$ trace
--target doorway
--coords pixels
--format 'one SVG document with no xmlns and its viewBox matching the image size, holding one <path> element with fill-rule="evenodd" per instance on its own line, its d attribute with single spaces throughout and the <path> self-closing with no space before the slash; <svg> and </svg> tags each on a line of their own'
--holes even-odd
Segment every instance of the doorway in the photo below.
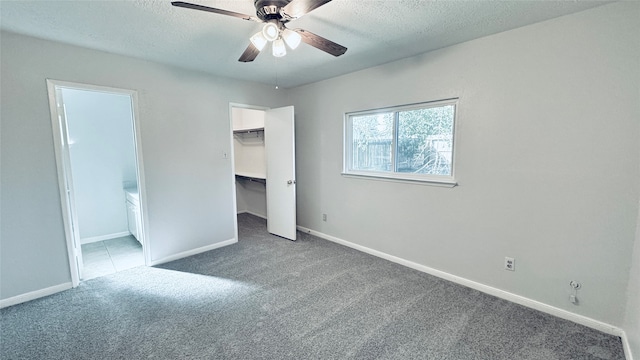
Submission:
<svg viewBox="0 0 640 360">
<path fill-rule="evenodd" d="M 79 282 L 145 264 L 149 252 L 145 236 L 143 216 L 144 208 L 140 194 L 144 193 L 143 188 L 139 135 L 136 124 L 136 95 L 134 91 L 51 80 L 47 80 L 49 94 L 61 199 L 73 287 Z"/>
<path fill-rule="evenodd" d="M 296 212 L 295 147 L 294 106 L 271 109 L 231 103 L 229 112 L 232 132 L 232 161 L 235 180 L 236 213 L 248 213 L 267 219 L 267 232 L 295 241 L 297 237 Z"/>
</svg>

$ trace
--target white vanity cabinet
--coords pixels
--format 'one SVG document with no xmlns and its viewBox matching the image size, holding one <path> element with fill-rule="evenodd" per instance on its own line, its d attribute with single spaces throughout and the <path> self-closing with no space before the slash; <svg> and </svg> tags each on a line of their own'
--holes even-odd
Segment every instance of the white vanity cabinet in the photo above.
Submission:
<svg viewBox="0 0 640 360">
<path fill-rule="evenodd" d="M 131 234 L 142 244 L 143 240 L 142 241 L 141 230 L 142 230 L 141 221 L 138 190 L 135 188 L 129 188 L 125 190 L 127 211 L 128 229 Z"/>
</svg>

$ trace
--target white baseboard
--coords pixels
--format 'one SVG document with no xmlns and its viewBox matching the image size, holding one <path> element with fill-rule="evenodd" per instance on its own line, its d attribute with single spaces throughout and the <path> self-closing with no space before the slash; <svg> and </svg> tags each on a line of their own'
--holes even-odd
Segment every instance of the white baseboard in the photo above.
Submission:
<svg viewBox="0 0 640 360">
<path fill-rule="evenodd" d="M 9 298 L 0 300 L 0 308 L 2 308 L 18 304 L 67 290 L 72 288 L 72 283 L 69 282 L 19 295 Z M 168 262 L 204 252 L 232 244 L 237 242 L 236 238 L 221 242 L 177 254 L 157 260 L 151 262 L 151 266 Z"/>
<path fill-rule="evenodd" d="M 626 332 L 623 331 L 623 333 L 621 336 L 625 357 L 626 360 L 633 360 L 633 357 L 629 341 L 627 335 L 626 337 Z"/>
<path fill-rule="evenodd" d="M 67 290 L 72 288 L 72 284 L 73 283 L 69 282 L 38 290 L 26 293 L 9 298 L 0 300 L 0 308 L 4 308 L 10 306 L 22 303 L 33 300 Z"/>
<path fill-rule="evenodd" d="M 612 335 L 621 337 L 626 359 L 633 360 L 629 342 L 625 332 L 621 329 L 615 326 L 558 308 L 518 295 L 432 268 L 388 254 L 301 226 L 297 226 L 298 230 L 369 254 L 450 281 L 539 311 L 589 327 Z M 0 300 L 0 309 L 64 291 L 72 288 L 72 283 L 69 282 Z M 225 241 L 169 256 L 158 260 L 152 261 L 151 266 L 161 264 L 215 249 L 237 243 L 237 239 L 230 239 Z M 264 217 L 260 215 L 246 212 L 256 216 Z"/>
<path fill-rule="evenodd" d="M 152 260 L 150 266 L 158 265 L 161 264 L 180 259 L 190 256 L 222 247 L 237 243 L 237 239 L 233 238 L 235 239 L 231 239 L 217 243 L 194 249 L 176 254 L 163 258 L 156 260 Z"/>
<path fill-rule="evenodd" d="M 256 216 L 262 218 L 266 220 L 267 219 L 266 215 L 262 215 L 251 211 L 245 210 L 244 210 L 237 213 L 239 215 L 245 213 Z"/>
<path fill-rule="evenodd" d="M 83 238 L 80 240 L 81 244 L 86 244 L 101 241 L 127 236 L 132 234 L 128 231 L 124 231 L 126 232 L 122 232 L 104 235 L 98 236 L 93 237 Z"/>
<path fill-rule="evenodd" d="M 581 315 L 577 314 L 534 300 L 470 280 L 423 265 L 354 243 L 329 235 L 297 225 L 298 230 L 369 254 L 378 257 L 388 260 L 431 275 L 498 297 L 542 312 L 586 326 L 612 335 L 619 336 L 624 339 L 625 334 L 623 330 L 615 326 Z"/>
</svg>

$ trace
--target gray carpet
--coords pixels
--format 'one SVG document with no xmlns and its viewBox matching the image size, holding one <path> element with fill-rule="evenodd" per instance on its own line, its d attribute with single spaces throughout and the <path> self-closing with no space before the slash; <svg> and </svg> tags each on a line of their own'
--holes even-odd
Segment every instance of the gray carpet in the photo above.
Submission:
<svg viewBox="0 0 640 360">
<path fill-rule="evenodd" d="M 621 340 L 615 337 L 496 298 L 306 234 L 301 234 L 296 243 L 267 234 L 265 220 L 248 215 L 239 215 L 240 243 L 153 268 L 139 267 L 83 282 L 78 288 L 1 310 L 0 359 L 401 359 L 624 359 Z"/>
</svg>

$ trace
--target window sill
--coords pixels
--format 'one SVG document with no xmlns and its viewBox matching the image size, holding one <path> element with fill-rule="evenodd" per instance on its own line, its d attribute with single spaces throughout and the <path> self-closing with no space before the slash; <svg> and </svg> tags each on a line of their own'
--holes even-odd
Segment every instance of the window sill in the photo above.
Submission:
<svg viewBox="0 0 640 360">
<path fill-rule="evenodd" d="M 452 179 L 430 179 L 410 177 L 404 177 L 400 175 L 395 175 L 363 173 L 354 173 L 352 172 L 348 173 L 342 172 L 341 176 L 349 178 L 368 179 L 373 180 L 395 182 L 423 185 L 446 187 L 452 188 L 458 186 L 457 182 Z"/>
</svg>

